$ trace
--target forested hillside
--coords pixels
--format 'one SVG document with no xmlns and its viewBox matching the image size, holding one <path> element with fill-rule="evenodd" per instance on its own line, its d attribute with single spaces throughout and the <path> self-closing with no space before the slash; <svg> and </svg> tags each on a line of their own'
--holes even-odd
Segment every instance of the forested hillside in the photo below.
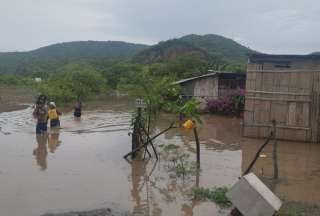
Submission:
<svg viewBox="0 0 320 216">
<path fill-rule="evenodd" d="M 171 60 L 174 60 L 182 56 L 192 54 L 196 55 L 200 58 L 205 60 L 209 60 L 209 56 L 207 52 L 203 49 L 199 48 L 181 40 L 177 39 L 173 39 L 167 41 L 161 42 L 149 48 L 142 51 L 135 56 L 134 55 L 133 61 L 138 63 L 145 64 L 160 63 L 167 62 Z"/>
<path fill-rule="evenodd" d="M 256 52 L 238 43 L 231 39 L 223 37 L 223 36 L 213 34 L 203 35 L 204 36 L 192 34 L 191 35 L 187 35 L 181 38 L 180 39 L 196 47 L 201 48 L 205 50 L 212 56 L 219 56 L 223 58 L 229 62 L 233 64 L 241 64 L 246 63 L 248 54 Z"/>
<path fill-rule="evenodd" d="M 101 42 L 99 41 L 81 41 L 77 42 L 71 42 L 56 44 L 40 48 L 32 51 L 24 52 L 4 52 L 0 53 L 0 73 L 30 74 L 39 74 L 53 71 L 62 66 L 71 63 L 83 61 L 90 61 L 94 59 L 118 59 L 125 60 L 131 58 L 131 57 L 147 47 L 147 45 L 127 43 L 126 42 L 110 41 Z"/>
<path fill-rule="evenodd" d="M 166 73 L 175 74 L 181 77 L 195 75 L 199 75 L 199 69 L 203 72 L 204 68 L 218 70 L 245 71 L 248 54 L 255 52 L 230 39 L 217 35 L 210 34 L 208 35 L 198 35 L 192 34 L 176 39 L 161 42 L 142 51 L 133 57 L 133 61 L 137 63 L 150 65 L 155 64 L 161 65 L 162 74 L 165 70 Z"/>
</svg>

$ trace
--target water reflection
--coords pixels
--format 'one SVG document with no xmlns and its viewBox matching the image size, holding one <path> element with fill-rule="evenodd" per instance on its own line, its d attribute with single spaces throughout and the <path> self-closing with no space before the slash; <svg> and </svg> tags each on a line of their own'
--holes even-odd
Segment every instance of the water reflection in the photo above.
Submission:
<svg viewBox="0 0 320 216">
<path fill-rule="evenodd" d="M 48 139 L 48 145 L 50 152 L 50 153 L 54 153 L 57 148 L 60 144 L 61 142 L 59 141 L 60 129 L 58 128 L 52 128 L 51 127 L 50 132 Z"/>
<path fill-rule="evenodd" d="M 131 181 L 132 185 L 131 194 L 133 202 L 134 202 L 133 211 L 134 214 L 151 215 L 151 210 L 153 215 L 161 215 L 161 211 L 162 212 L 157 203 L 152 195 L 152 187 L 150 184 L 150 178 L 156 167 L 158 161 L 152 161 L 151 159 L 146 162 L 141 160 L 134 160 L 130 162 L 131 166 Z M 153 163 L 151 170 L 148 172 L 147 168 L 149 163 Z"/>
<path fill-rule="evenodd" d="M 61 142 L 59 139 L 60 129 L 56 128 L 51 128 L 49 133 L 40 134 L 36 134 L 37 148 L 33 150 L 33 155 L 34 155 L 38 166 L 40 166 L 41 171 L 45 171 L 48 167 L 47 164 L 48 148 L 50 152 L 50 153 L 54 153 Z"/>
<path fill-rule="evenodd" d="M 48 137 L 46 133 L 44 134 L 38 134 L 36 135 L 37 147 L 33 152 L 34 157 L 35 155 L 36 161 L 38 166 L 40 166 L 40 169 L 43 171 L 47 169 L 47 153 L 48 155 L 47 149 L 47 145 Z"/>
<path fill-rule="evenodd" d="M 193 210 L 199 203 L 194 200 L 190 199 L 190 193 L 192 188 L 199 187 L 200 172 L 198 172 L 193 176 L 186 178 L 179 177 L 171 175 L 167 168 L 168 164 L 166 161 L 150 160 L 144 161 L 138 159 L 130 161 L 131 169 L 131 182 L 132 186 L 131 193 L 132 201 L 134 202 L 133 211 L 134 214 L 143 215 L 152 215 L 156 216 L 161 215 L 168 215 L 168 212 L 173 215 L 184 213 L 182 214 L 188 216 L 193 216 L 194 214 Z M 173 210 L 173 205 L 176 209 L 176 203 L 179 203 L 181 212 L 174 213 L 177 209 Z"/>
</svg>

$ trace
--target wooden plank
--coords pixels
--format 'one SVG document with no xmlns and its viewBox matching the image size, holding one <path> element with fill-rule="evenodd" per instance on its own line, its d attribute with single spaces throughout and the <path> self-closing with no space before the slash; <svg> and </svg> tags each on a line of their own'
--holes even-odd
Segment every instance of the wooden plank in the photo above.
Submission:
<svg viewBox="0 0 320 216">
<path fill-rule="evenodd" d="M 254 101 L 250 99 L 246 99 L 245 102 L 245 110 L 248 111 L 254 111 Z"/>
<path fill-rule="evenodd" d="M 307 96 L 311 96 L 311 94 L 309 93 L 302 93 L 286 92 L 279 92 L 263 91 L 258 91 L 250 90 L 246 90 L 246 93 L 256 93 L 271 94 L 287 95 Z"/>
<path fill-rule="evenodd" d="M 243 135 L 247 137 L 258 137 L 258 128 L 254 127 L 246 126 L 244 126 Z"/>
<path fill-rule="evenodd" d="M 295 126 L 296 124 L 296 103 L 292 102 L 293 103 L 289 103 L 288 111 L 287 124 L 287 125 L 291 126 Z"/>
<path fill-rule="evenodd" d="M 273 92 L 279 92 L 280 90 L 280 80 L 281 82 L 280 78 L 280 74 L 273 74 L 274 78 L 273 83 L 274 89 L 273 87 Z"/>
<path fill-rule="evenodd" d="M 256 77 L 255 88 L 253 89 L 258 90 L 262 90 L 262 73 L 256 73 Z"/>
<path fill-rule="evenodd" d="M 253 123 L 253 118 L 254 120 L 253 115 L 253 111 L 245 111 L 244 114 L 244 125 L 248 125 Z"/>
<path fill-rule="evenodd" d="M 312 129 L 309 127 L 296 127 L 294 126 L 280 125 L 275 126 L 278 128 L 285 129 L 298 130 L 302 130 L 309 131 Z M 271 124 L 265 124 L 253 123 L 255 124 L 249 124 L 245 126 L 247 127 L 271 127 Z"/>
<path fill-rule="evenodd" d="M 255 80 L 256 80 L 256 78 L 257 72 L 253 72 L 251 73 L 252 75 L 252 79 Z"/>
<path fill-rule="evenodd" d="M 320 73 L 314 73 L 313 84 L 314 88 L 313 91 L 319 93 L 320 93 Z"/>
<path fill-rule="evenodd" d="M 315 92 L 313 96 L 313 103 L 311 105 L 311 117 L 310 115 L 311 121 L 310 123 L 311 127 L 311 140 L 312 142 L 316 142 L 320 141 L 318 139 L 319 130 L 318 128 L 319 120 L 319 93 L 317 93 Z"/>
<path fill-rule="evenodd" d="M 263 84 L 262 82 L 263 88 L 261 88 L 265 91 L 273 91 L 274 82 L 273 84 L 274 76 L 274 74 L 266 73 L 262 73 L 263 77 L 262 76 Z"/>
<path fill-rule="evenodd" d="M 303 108 L 302 112 L 303 118 L 302 126 L 307 127 L 309 126 L 310 120 L 309 122 L 310 118 L 310 104 L 308 103 L 303 103 Z"/>
<path fill-rule="evenodd" d="M 284 132 L 284 138 L 288 140 L 293 140 L 304 141 L 308 141 L 306 134 L 307 134 L 307 131 L 303 130 L 299 130 L 285 129 Z"/>
<path fill-rule="evenodd" d="M 255 80 L 247 79 L 246 82 L 246 89 L 250 90 L 254 90 L 255 88 L 255 83 L 256 81 Z"/>
<path fill-rule="evenodd" d="M 280 92 L 288 92 L 289 90 L 289 84 L 290 78 L 290 74 L 284 73 L 279 73 L 278 75 L 280 80 L 280 84 L 279 89 Z"/>
<path fill-rule="evenodd" d="M 298 92 L 299 90 L 299 88 L 297 86 L 297 82 L 298 78 L 297 80 L 298 73 L 294 72 L 293 71 L 290 75 L 289 87 L 288 91 L 293 92 Z"/>
<path fill-rule="evenodd" d="M 296 106 L 296 126 L 304 126 L 304 121 L 303 117 L 304 119 L 303 110 L 303 103 L 297 103 Z"/>
<path fill-rule="evenodd" d="M 283 128 L 275 127 L 277 128 L 276 131 L 277 134 L 276 135 L 278 139 L 284 139 L 285 138 L 284 135 L 284 129 Z"/>
<path fill-rule="evenodd" d="M 246 79 L 248 80 L 252 80 L 253 78 L 253 74 L 256 72 L 247 72 L 246 75 Z"/>
<path fill-rule="evenodd" d="M 270 119 L 271 120 L 277 120 L 275 121 L 279 124 L 286 124 L 287 120 L 288 106 L 286 102 L 274 102 L 271 104 Z"/>
<path fill-rule="evenodd" d="M 270 133 L 270 128 L 268 127 L 260 127 L 258 131 L 259 131 L 259 137 L 267 137 Z"/>
<path fill-rule="evenodd" d="M 247 98 L 252 100 L 267 101 L 281 101 L 296 102 L 300 102 L 311 103 L 311 100 L 306 100 L 308 99 L 303 100 L 295 99 L 289 99 L 277 98 L 273 98 L 257 97 L 249 97 Z"/>
</svg>

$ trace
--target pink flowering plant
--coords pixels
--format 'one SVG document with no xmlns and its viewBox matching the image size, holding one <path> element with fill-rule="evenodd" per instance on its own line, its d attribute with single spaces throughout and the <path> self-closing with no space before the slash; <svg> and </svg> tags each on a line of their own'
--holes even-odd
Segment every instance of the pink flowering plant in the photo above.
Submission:
<svg viewBox="0 0 320 216">
<path fill-rule="evenodd" d="M 239 90 L 238 92 L 229 96 L 221 97 L 217 99 L 208 99 L 206 102 L 206 108 L 209 112 L 214 114 L 231 115 L 239 115 L 243 112 L 244 108 L 245 97 L 244 90 Z"/>
</svg>

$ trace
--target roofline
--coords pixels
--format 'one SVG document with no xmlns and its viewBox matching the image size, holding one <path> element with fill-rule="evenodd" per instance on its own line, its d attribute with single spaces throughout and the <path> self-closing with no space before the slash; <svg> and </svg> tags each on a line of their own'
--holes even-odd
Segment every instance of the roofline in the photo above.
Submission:
<svg viewBox="0 0 320 216">
<path fill-rule="evenodd" d="M 273 58 L 282 59 L 320 59 L 320 55 L 316 54 L 299 55 L 297 54 L 267 54 L 257 53 L 253 53 L 248 55 L 250 60 L 255 58 L 264 59 L 275 59 Z"/>
<path fill-rule="evenodd" d="M 220 71 L 208 70 L 210 71 L 214 71 L 214 72 L 206 74 L 200 76 L 192 77 L 176 81 L 177 82 L 173 82 L 173 84 L 180 84 L 192 81 L 194 80 L 212 76 L 213 77 L 220 74 L 239 74 L 241 73 L 233 72 L 224 71 Z"/>
</svg>

